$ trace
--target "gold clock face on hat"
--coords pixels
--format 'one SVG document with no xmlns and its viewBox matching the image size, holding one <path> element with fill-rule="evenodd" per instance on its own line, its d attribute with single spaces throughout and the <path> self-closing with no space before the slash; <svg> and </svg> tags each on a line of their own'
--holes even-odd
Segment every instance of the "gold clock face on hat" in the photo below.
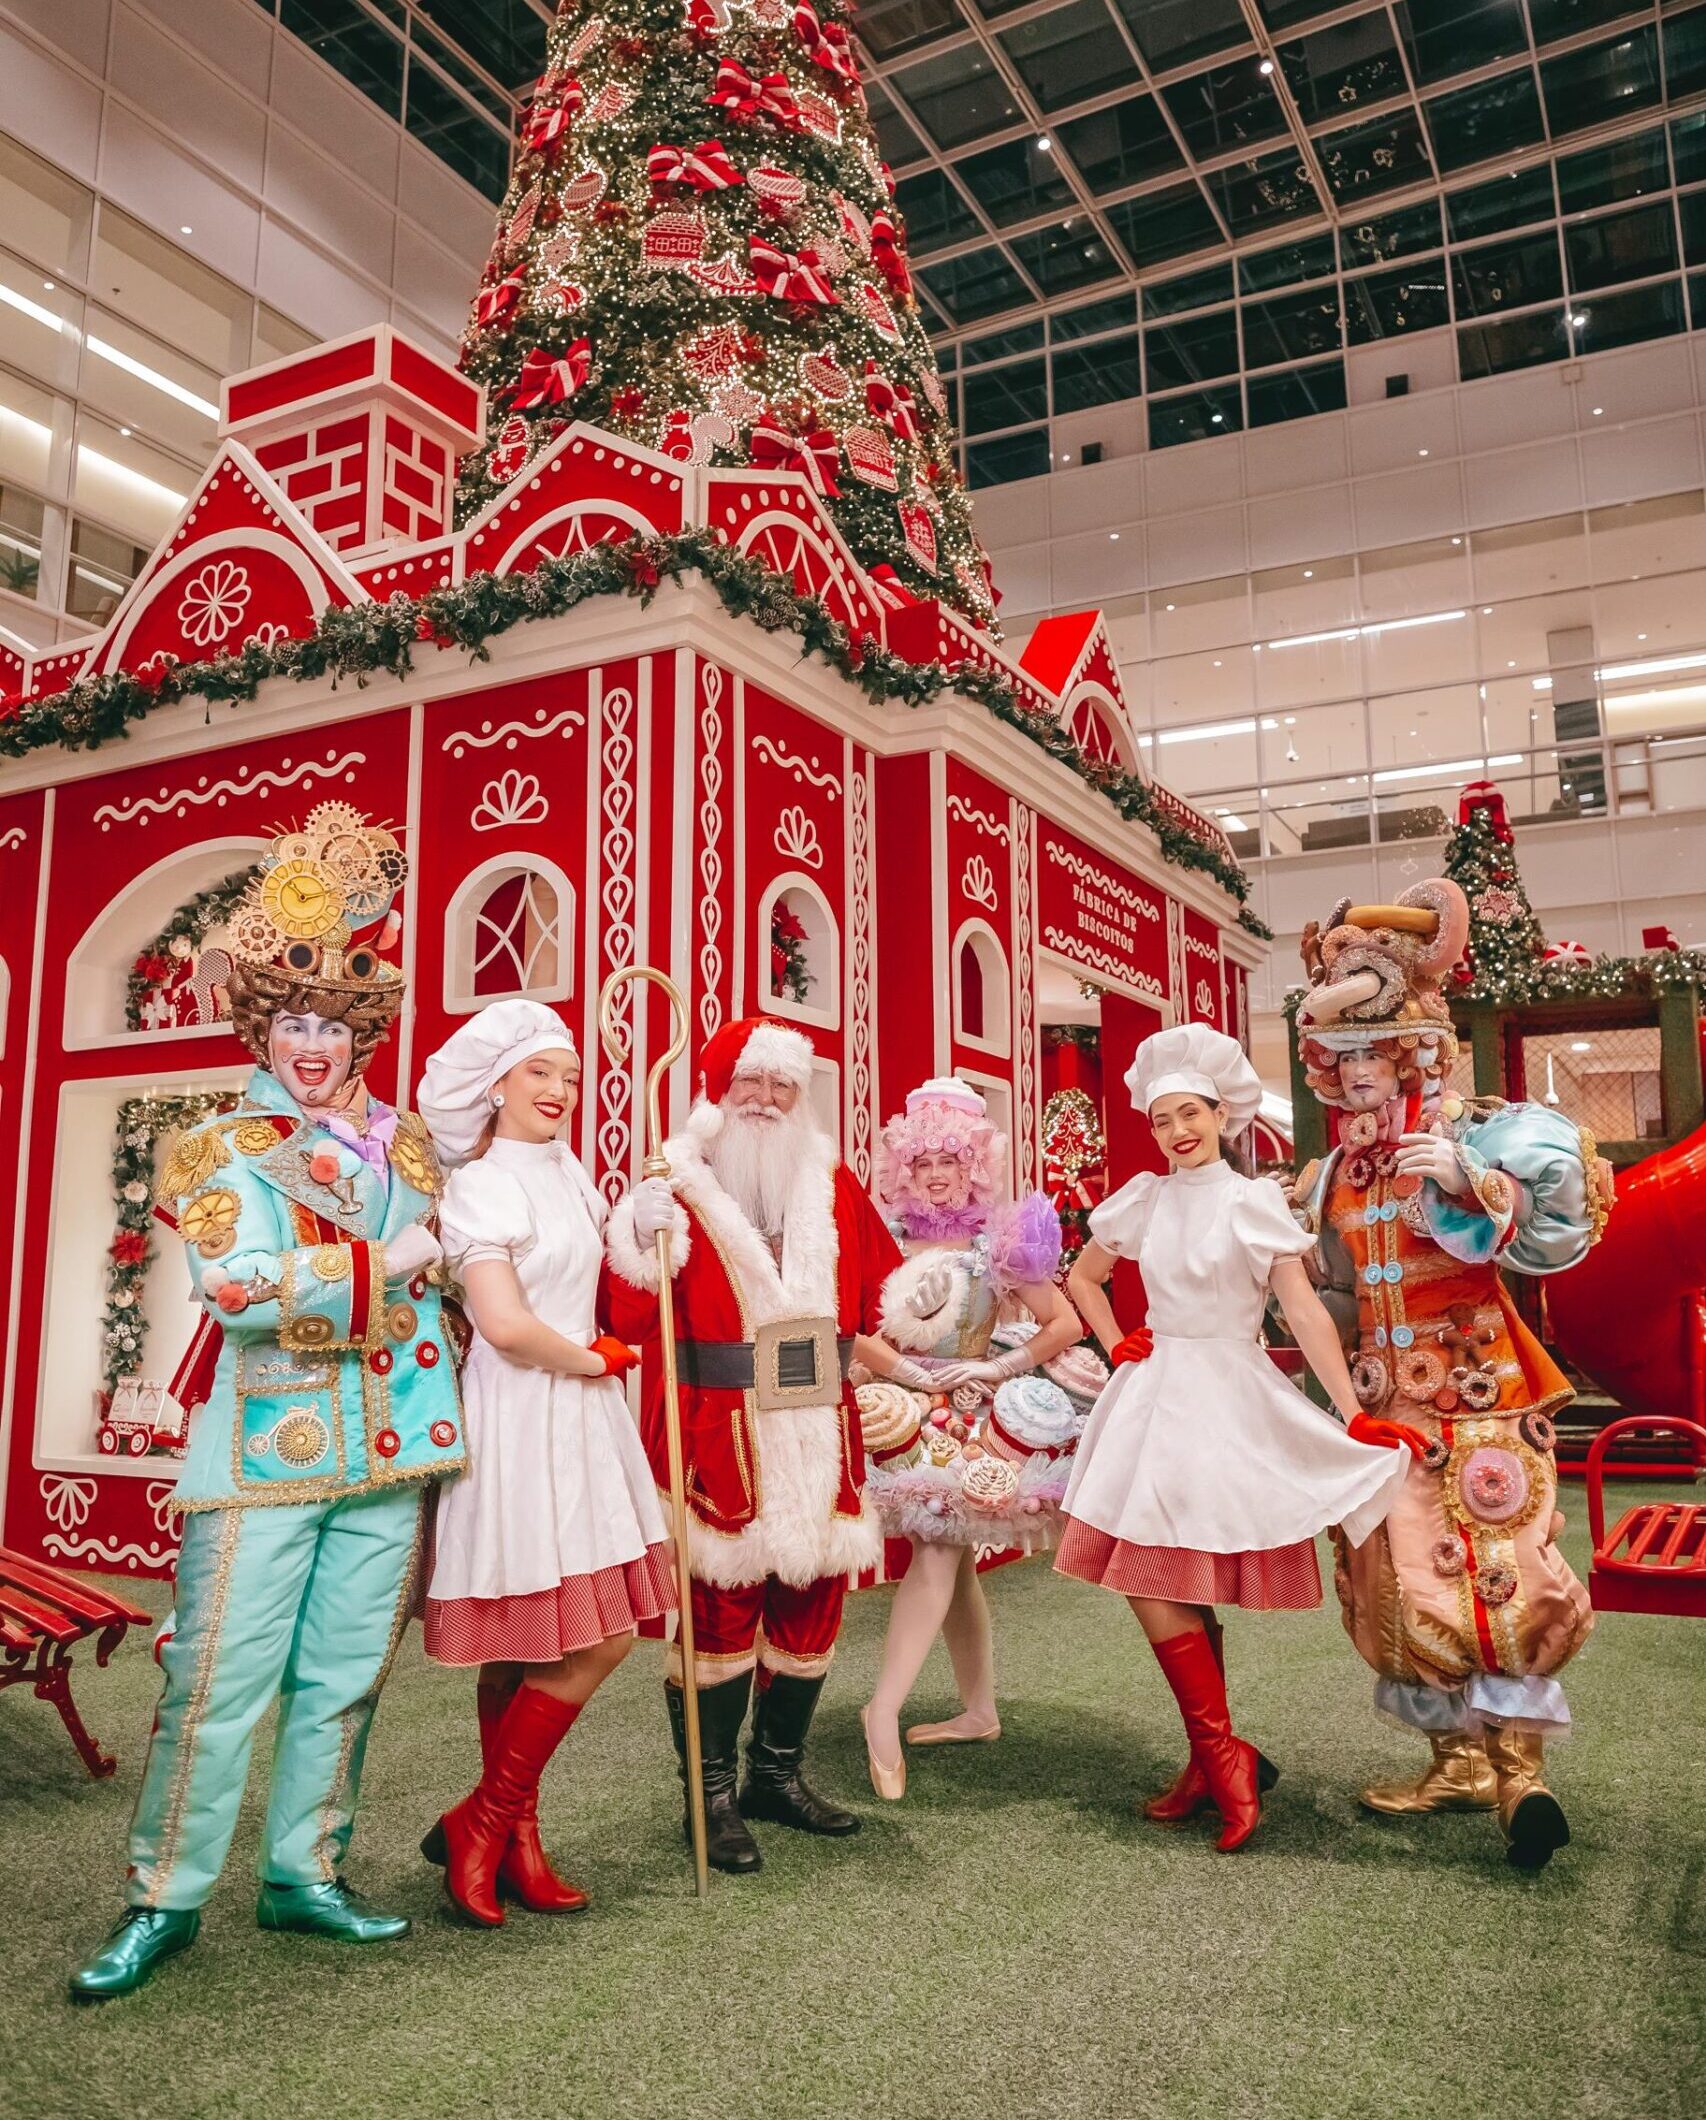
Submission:
<svg viewBox="0 0 1706 2120">
<path fill-rule="evenodd" d="M 294 859 L 279 862 L 263 879 L 261 904 L 281 933 L 289 939 L 311 939 L 326 934 L 342 917 L 341 896 L 316 860 Z"/>
</svg>

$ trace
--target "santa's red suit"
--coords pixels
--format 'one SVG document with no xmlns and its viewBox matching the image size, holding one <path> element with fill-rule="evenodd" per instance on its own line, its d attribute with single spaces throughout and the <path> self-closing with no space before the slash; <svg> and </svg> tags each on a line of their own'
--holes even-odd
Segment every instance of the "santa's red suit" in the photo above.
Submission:
<svg viewBox="0 0 1706 2120">
<path fill-rule="evenodd" d="M 813 1048 L 799 1031 L 751 1018 L 719 1030 L 702 1054 L 706 1095 L 664 1150 L 676 1207 L 671 1263 L 692 1569 L 692 1603 L 707 1801 L 727 1868 L 757 1868 L 757 1852 L 739 1819 L 756 1815 L 818 1831 L 851 1832 L 858 1821 L 818 1800 L 798 1776 L 805 1735 L 833 1653 L 849 1574 L 878 1562 L 882 1531 L 864 1493 L 864 1456 L 854 1392 L 845 1380 L 854 1335 L 877 1332 L 880 1289 L 901 1255 L 872 1201 L 819 1130 L 804 1136 L 775 1248 L 716 1178 L 706 1151 L 725 1120 L 721 1104 L 737 1071 L 791 1082 L 802 1101 L 810 1082 Z M 608 1225 L 604 1308 L 608 1329 L 643 1350 L 641 1432 L 660 1487 L 669 1476 L 654 1242 L 637 1238 L 632 1199 L 619 1203 Z M 745 1784 L 735 1809 L 734 1756 L 756 1666 L 759 1698 Z M 682 1666 L 673 1651 L 670 1707 L 680 1735 Z"/>
</svg>

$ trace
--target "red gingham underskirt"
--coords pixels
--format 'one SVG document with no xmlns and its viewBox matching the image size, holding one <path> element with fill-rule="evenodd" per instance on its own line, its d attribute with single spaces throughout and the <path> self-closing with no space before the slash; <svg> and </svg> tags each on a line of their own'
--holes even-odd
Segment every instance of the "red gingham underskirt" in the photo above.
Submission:
<svg viewBox="0 0 1706 2120">
<path fill-rule="evenodd" d="M 1202 1606 L 1233 1606 L 1261 1610 L 1312 1609 L 1322 1603 L 1322 1586 L 1312 1540 L 1272 1549 L 1229 1554 L 1133 1544 L 1069 1516 L 1054 1562 L 1056 1572 L 1129 1596 L 1149 1597 Z"/>
<path fill-rule="evenodd" d="M 471 1666 L 487 1662 L 551 1662 L 671 1612 L 678 1606 L 670 1545 L 658 1542 L 636 1560 L 563 1579 L 557 1586 L 533 1593 L 485 1599 L 425 1600 L 424 1643 L 429 1655 L 445 1665 Z"/>
</svg>

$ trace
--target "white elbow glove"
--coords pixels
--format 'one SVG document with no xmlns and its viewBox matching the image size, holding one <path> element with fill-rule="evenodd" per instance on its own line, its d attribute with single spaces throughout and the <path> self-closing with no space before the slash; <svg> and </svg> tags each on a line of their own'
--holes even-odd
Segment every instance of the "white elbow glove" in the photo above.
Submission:
<svg viewBox="0 0 1706 2120">
<path fill-rule="evenodd" d="M 387 1281 L 404 1279 L 439 1262 L 443 1255 L 439 1240 L 424 1223 L 414 1223 L 403 1230 L 384 1247 L 384 1273 Z"/>
</svg>

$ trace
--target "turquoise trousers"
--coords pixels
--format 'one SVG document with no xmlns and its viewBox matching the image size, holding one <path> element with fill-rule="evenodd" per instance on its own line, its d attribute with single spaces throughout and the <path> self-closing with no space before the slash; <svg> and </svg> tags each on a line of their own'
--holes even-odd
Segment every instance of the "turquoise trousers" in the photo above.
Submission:
<svg viewBox="0 0 1706 2120">
<path fill-rule="evenodd" d="M 323 1882 L 335 1877 L 351 1838 L 365 1748 L 376 1701 L 413 1608 L 421 1541 L 423 1490 L 413 1483 L 404 1490 L 301 1505 L 208 1510 L 187 1516 L 177 1570 L 174 1632 L 160 1653 L 165 1679 L 130 1835 L 127 1897 L 132 1905 L 183 1910 L 204 1904 L 223 1866 L 242 1800 L 254 1727 L 276 1697 L 279 1710 L 260 1866 L 262 1879 L 287 1886 Z"/>
</svg>

